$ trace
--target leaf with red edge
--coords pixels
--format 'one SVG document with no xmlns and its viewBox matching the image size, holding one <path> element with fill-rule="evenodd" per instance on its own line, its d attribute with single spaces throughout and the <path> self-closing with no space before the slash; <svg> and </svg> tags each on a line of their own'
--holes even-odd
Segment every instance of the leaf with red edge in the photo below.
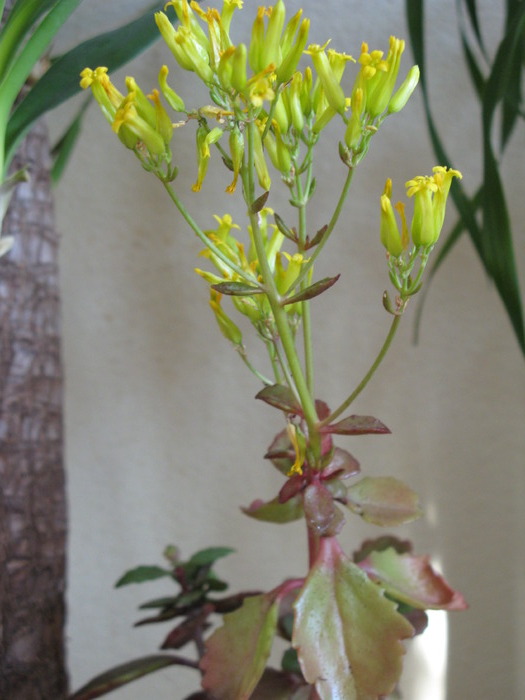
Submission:
<svg viewBox="0 0 525 700">
<path fill-rule="evenodd" d="M 106 694 L 131 682 L 163 668 L 173 665 L 181 664 L 181 659 L 177 657 L 164 655 L 153 655 L 141 658 L 118 666 L 96 677 L 87 684 L 70 696 L 69 700 L 92 700 Z"/>
<path fill-rule="evenodd" d="M 413 543 L 409 540 L 402 540 L 393 535 L 382 535 L 380 537 L 363 541 L 360 548 L 353 553 L 353 561 L 358 564 L 369 556 L 370 553 L 376 551 L 384 551 L 390 547 L 394 548 L 396 552 L 400 554 L 409 553 L 413 552 Z"/>
<path fill-rule="evenodd" d="M 347 435 L 378 434 L 387 434 L 391 432 L 381 421 L 371 416 L 351 415 L 334 424 L 327 425 L 321 428 L 321 432 L 325 433 Z"/>
<path fill-rule="evenodd" d="M 246 598 L 241 608 L 232 613 L 225 615 L 223 626 L 216 630 L 206 642 L 206 651 L 200 663 L 203 672 L 202 687 L 211 692 L 215 700 L 248 700 L 262 677 L 276 631 L 278 618 L 278 600 L 273 593 Z"/>
<path fill-rule="evenodd" d="M 267 386 L 257 393 L 256 398 L 264 401 L 270 405 L 279 409 L 287 413 L 302 415 L 302 410 L 293 393 L 290 388 L 284 385 L 276 384 L 275 385 Z"/>
<path fill-rule="evenodd" d="M 245 514 L 257 520 L 282 524 L 294 521 L 303 517 L 303 506 L 301 497 L 297 495 L 282 503 L 277 497 L 267 502 L 260 500 L 256 500 L 247 508 L 241 509 Z"/>
<path fill-rule="evenodd" d="M 410 488 L 402 482 L 392 477 L 366 477 L 347 489 L 348 506 L 351 510 L 360 515 L 365 521 L 382 526 L 394 526 L 413 521 L 423 514 L 420 508 L 418 495 Z"/>
<path fill-rule="evenodd" d="M 321 700 L 374 700 L 380 695 L 386 695 L 392 691 L 401 673 L 404 650 L 401 640 L 413 636 L 413 627 L 397 612 L 395 603 L 384 597 L 384 592 L 345 556 L 335 538 L 322 538 L 318 556 L 295 603 L 296 616 L 292 644 L 297 650 L 299 660 L 305 679 L 316 687 Z"/>
<path fill-rule="evenodd" d="M 380 552 L 371 552 L 367 558 L 359 563 L 360 567 L 374 580 L 380 583 L 392 597 L 415 608 L 426 609 L 462 610 L 468 607 L 462 595 L 447 584 L 443 577 L 433 570 L 428 556 L 418 556 L 410 554 L 398 554 L 392 547 Z"/>
<path fill-rule="evenodd" d="M 335 506 L 332 493 L 322 483 L 314 482 L 305 489 L 303 497 L 305 517 L 309 528 L 322 537 L 333 536 L 340 531 L 345 521 L 340 510 Z"/>
</svg>

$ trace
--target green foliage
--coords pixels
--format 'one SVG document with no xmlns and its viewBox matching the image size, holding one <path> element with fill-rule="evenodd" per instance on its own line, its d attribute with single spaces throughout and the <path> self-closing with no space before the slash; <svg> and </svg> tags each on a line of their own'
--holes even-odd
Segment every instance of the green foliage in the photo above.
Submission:
<svg viewBox="0 0 525 700">
<path fill-rule="evenodd" d="M 500 162 L 515 126 L 524 113 L 521 91 L 525 51 L 525 3 L 519 0 L 510 0 L 506 4 L 506 15 L 504 32 L 494 58 L 490 60 L 484 45 L 475 0 L 458 0 L 457 7 L 461 40 L 467 67 L 479 101 L 482 132 L 483 171 L 481 184 L 474 195 L 469 197 L 458 182 L 453 184 L 451 194 L 460 217 L 446 241 L 432 268 L 432 274 L 440 267 L 463 232 L 467 231 L 487 273 L 493 280 L 507 312 L 520 347 L 525 354 L 525 335 L 521 292 L 515 262 L 513 236 L 510 223 L 506 196 L 500 170 Z M 441 163 L 452 164 L 431 109 L 425 54 L 424 0 L 406 0 L 406 10 L 413 53 L 421 72 L 421 86 L 428 128 L 435 153 Z M 500 122 L 499 146 L 493 147 L 496 125 Z M 478 223 L 478 213 L 481 213 L 482 223 Z M 501 119 L 495 119 L 499 112 Z M 476 58 L 479 53 L 483 60 Z"/>
</svg>

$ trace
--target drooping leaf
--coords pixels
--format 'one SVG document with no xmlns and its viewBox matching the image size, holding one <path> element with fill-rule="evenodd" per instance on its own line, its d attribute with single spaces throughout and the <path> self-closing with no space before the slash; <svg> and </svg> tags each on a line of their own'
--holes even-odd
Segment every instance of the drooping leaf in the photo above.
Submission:
<svg viewBox="0 0 525 700">
<path fill-rule="evenodd" d="M 257 294 L 262 294 L 264 290 L 245 283 L 232 281 L 233 282 L 223 282 L 211 285 L 212 288 L 222 294 L 234 296 L 249 296 Z"/>
<path fill-rule="evenodd" d="M 298 239 L 297 234 L 294 230 L 289 228 L 281 217 L 275 212 L 274 219 L 276 224 L 280 232 L 286 237 L 293 242 L 297 242 Z"/>
<path fill-rule="evenodd" d="M 200 663 L 203 672 L 202 687 L 211 692 L 216 700 L 248 700 L 262 676 L 271 648 L 277 625 L 278 613 L 278 602 L 274 595 L 266 594 L 246 598 L 242 606 L 234 612 L 224 616 L 224 624 L 206 641 L 206 651 Z"/>
<path fill-rule="evenodd" d="M 351 415 L 334 424 L 330 424 L 321 428 L 321 432 L 333 434 L 352 435 L 375 434 L 387 434 L 391 432 L 381 421 L 371 416 Z"/>
<path fill-rule="evenodd" d="M 92 700 L 106 694 L 131 682 L 163 668 L 173 665 L 181 665 L 181 659 L 176 657 L 164 655 L 152 655 L 146 657 L 140 658 L 118 666 L 96 677 L 69 697 L 69 700 Z"/>
<path fill-rule="evenodd" d="M 87 66 L 95 67 L 101 65 L 108 67 L 110 73 L 129 61 L 160 36 L 153 15 L 154 11 L 163 9 L 164 3 L 155 2 L 139 18 L 123 26 L 95 37 L 80 44 L 53 62 L 49 69 L 18 104 L 10 115 L 6 135 L 6 154 L 11 157 L 18 142 L 27 130 L 40 116 L 80 91 L 79 74 Z"/>
<path fill-rule="evenodd" d="M 121 586 L 133 583 L 140 583 L 155 580 L 164 577 L 172 577 L 172 572 L 161 567 L 153 565 L 152 566 L 142 565 L 128 571 L 116 582 L 115 587 L 121 587 Z"/>
<path fill-rule="evenodd" d="M 295 603 L 296 617 L 292 642 L 297 651 L 304 678 L 316 687 L 321 700 L 371 700 L 391 692 L 400 676 L 404 651 L 401 640 L 412 636 L 413 628 L 396 610 L 396 605 L 383 596 L 383 592 L 354 564 L 346 558 L 335 539 L 322 537 L 318 557 Z"/>
<path fill-rule="evenodd" d="M 292 296 L 285 299 L 282 303 L 283 306 L 290 304 L 309 300 L 321 294 L 335 284 L 340 277 L 340 273 L 334 277 L 330 278 L 325 278 L 311 285 Z"/>
<path fill-rule="evenodd" d="M 258 392 L 255 398 L 263 401 L 287 413 L 292 413 L 302 415 L 302 411 L 301 407 L 290 388 L 284 385 L 278 384 L 264 387 L 261 391 Z"/>
<path fill-rule="evenodd" d="M 242 508 L 243 512 L 250 517 L 261 521 L 279 523 L 287 523 L 300 519 L 303 515 L 302 497 L 298 496 L 294 496 L 282 504 L 277 497 L 267 502 L 259 500 L 255 501 L 247 508 Z"/>
<path fill-rule="evenodd" d="M 395 526 L 412 521 L 420 517 L 422 513 L 420 508 L 418 495 L 409 487 L 398 479 L 391 477 L 366 477 L 347 489 L 348 504 L 349 508 L 362 517 L 365 521 L 382 526 Z"/>
<path fill-rule="evenodd" d="M 235 552 L 235 550 L 229 547 L 211 547 L 199 551 L 191 556 L 189 563 L 201 566 L 211 565 L 212 564 L 219 559 Z"/>
<path fill-rule="evenodd" d="M 447 584 L 443 577 L 434 571 L 427 556 L 417 556 L 410 554 L 398 554 L 392 547 L 380 552 L 371 552 L 367 558 L 358 564 L 372 578 L 380 583 L 391 596 L 415 608 L 424 609 L 460 610 L 468 607 L 462 595 Z"/>
</svg>

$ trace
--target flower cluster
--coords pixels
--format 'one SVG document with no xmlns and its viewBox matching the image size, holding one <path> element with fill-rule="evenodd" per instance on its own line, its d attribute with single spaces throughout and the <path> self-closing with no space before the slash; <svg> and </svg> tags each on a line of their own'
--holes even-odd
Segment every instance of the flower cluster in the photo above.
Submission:
<svg viewBox="0 0 525 700">
<path fill-rule="evenodd" d="M 286 23 L 285 3 L 280 0 L 272 7 L 259 7 L 253 24 L 250 44 L 234 44 L 230 35 L 230 26 L 235 10 L 242 8 L 244 0 L 223 0 L 222 10 L 211 8 L 204 9 L 194 0 L 170 0 L 163 9 L 173 8 L 177 21 L 174 26 L 166 11 L 155 13 L 155 20 L 161 34 L 179 66 L 196 74 L 208 87 L 213 106 L 187 111 L 183 100 L 167 83 L 168 68 L 163 66 L 159 75 L 159 88 L 146 97 L 131 77 L 126 82 L 128 92 L 125 97 L 112 85 L 105 68 L 84 69 L 81 86 L 91 88 L 104 113 L 125 145 L 139 152 L 146 167 L 151 168 L 171 158 L 169 148 L 173 127 L 160 100 L 160 92 L 172 110 L 198 120 L 197 137 L 198 176 L 193 189 L 201 189 L 210 156 L 210 145 L 217 143 L 229 131 L 229 153 L 220 148 L 235 176 L 226 191 L 235 191 L 245 146 L 245 124 L 256 121 L 255 163 L 260 186 L 268 190 L 271 183 L 267 159 L 286 181 L 302 166 L 301 147 L 309 148 L 332 118 L 339 115 L 343 122 L 344 132 L 340 151 L 348 166 L 355 166 L 367 151 L 370 139 L 386 116 L 401 109 L 416 86 L 419 73 L 415 65 L 394 95 L 404 42 L 391 36 L 389 53 L 384 58 L 382 51 L 370 51 L 365 43 L 358 61 L 360 68 L 350 95 L 346 96 L 341 83 L 347 64 L 356 60 L 325 45 L 308 44 L 310 22 L 299 9 Z M 303 54 L 310 55 L 313 67 L 298 68 Z M 219 122 L 212 129 L 208 125 L 209 117 Z"/>
</svg>

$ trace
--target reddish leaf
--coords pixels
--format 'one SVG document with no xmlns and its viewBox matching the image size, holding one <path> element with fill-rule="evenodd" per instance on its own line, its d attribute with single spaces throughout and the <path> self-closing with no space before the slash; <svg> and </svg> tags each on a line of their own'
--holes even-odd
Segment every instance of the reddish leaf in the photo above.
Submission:
<svg viewBox="0 0 525 700">
<path fill-rule="evenodd" d="M 302 410 L 293 393 L 289 387 L 280 384 L 276 384 L 271 386 L 267 386 L 260 391 L 258 393 L 254 398 L 262 400 L 272 406 L 284 411 L 284 412 L 302 415 Z"/>
<path fill-rule="evenodd" d="M 282 504 L 277 497 L 267 502 L 260 500 L 256 500 L 247 508 L 240 509 L 248 516 L 258 520 L 277 523 L 288 523 L 303 517 L 303 508 L 301 496 L 295 496 Z"/>
<path fill-rule="evenodd" d="M 334 503 L 332 494 L 322 483 L 313 483 L 305 489 L 303 497 L 305 516 L 309 527 L 318 535 L 325 537 L 337 534 L 341 529 L 344 523 L 344 518 L 339 510 Z"/>
<path fill-rule="evenodd" d="M 340 274 L 331 278 L 325 278 L 311 285 L 292 296 L 287 298 L 281 302 L 283 306 L 290 304 L 309 300 L 318 296 L 335 284 L 339 280 Z"/>
<path fill-rule="evenodd" d="M 295 474 L 288 478 L 279 492 L 278 497 L 279 503 L 285 503 L 302 491 L 306 485 L 306 479 L 303 475 Z"/>
<path fill-rule="evenodd" d="M 211 692 L 216 700 L 248 700 L 262 676 L 276 631 L 279 605 L 274 595 L 267 594 L 246 598 L 241 608 L 232 613 L 224 616 L 224 624 L 206 641 L 206 651 L 200 664 L 204 674 L 201 687 Z"/>
<path fill-rule="evenodd" d="M 362 517 L 365 521 L 382 526 L 395 526 L 415 520 L 423 514 L 420 508 L 417 494 L 402 482 L 392 477 L 366 477 L 347 489 L 348 507 Z"/>
<path fill-rule="evenodd" d="M 330 479 L 336 477 L 339 479 L 346 479 L 359 473 L 360 469 L 358 461 L 347 451 L 337 447 L 335 447 L 329 463 L 323 470 L 321 475 L 323 479 Z"/>
<path fill-rule="evenodd" d="M 396 605 L 384 597 L 383 593 L 358 567 L 345 557 L 336 540 L 332 538 L 322 538 L 318 557 L 295 604 L 296 615 L 293 640 L 305 679 L 316 687 L 321 700 L 371 700 L 391 692 L 400 676 L 404 651 L 400 640 L 413 636 L 413 629 L 403 616 L 396 611 Z"/>
<path fill-rule="evenodd" d="M 348 435 L 377 434 L 386 434 L 391 432 L 381 421 L 371 416 L 350 415 L 337 423 L 325 426 L 320 430 L 326 433 Z"/>
<path fill-rule="evenodd" d="M 69 700 L 92 700 L 106 694 L 131 682 L 165 667 L 178 664 L 180 665 L 183 660 L 178 657 L 162 655 L 152 655 L 147 657 L 137 659 L 127 663 L 118 666 L 96 677 L 72 695 L 70 696 Z M 187 665 L 191 665 L 190 661 Z"/>
<path fill-rule="evenodd" d="M 250 208 L 251 214 L 255 214 L 262 210 L 265 205 L 267 200 L 269 196 L 269 191 L 266 191 L 256 199 L 252 204 Z"/>
<path fill-rule="evenodd" d="M 195 638 L 196 632 L 206 630 L 210 625 L 207 621 L 208 616 L 214 611 L 213 605 L 207 603 L 196 616 L 187 618 L 176 627 L 168 634 L 160 648 L 163 649 L 179 649 L 190 641 Z"/>
<path fill-rule="evenodd" d="M 443 578 L 432 569 L 428 556 L 417 556 L 410 554 L 398 554 L 392 547 L 380 552 L 371 552 L 367 558 L 358 565 L 374 580 L 379 582 L 392 597 L 415 608 L 422 609 L 433 609 L 460 610 L 469 607 L 461 594 L 450 587 Z"/>
</svg>

